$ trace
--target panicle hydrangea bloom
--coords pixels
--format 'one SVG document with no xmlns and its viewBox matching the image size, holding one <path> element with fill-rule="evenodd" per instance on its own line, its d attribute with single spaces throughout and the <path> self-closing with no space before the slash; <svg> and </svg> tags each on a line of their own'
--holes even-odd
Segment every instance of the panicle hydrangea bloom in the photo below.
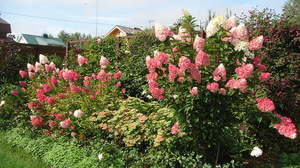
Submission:
<svg viewBox="0 0 300 168">
<path fill-rule="evenodd" d="M 178 122 L 174 124 L 171 128 L 171 132 L 172 134 L 176 134 L 180 132 L 181 130 L 179 128 L 179 123 Z"/>
<path fill-rule="evenodd" d="M 257 37 L 254 39 L 250 41 L 249 45 L 249 49 L 252 50 L 258 50 L 262 48 L 263 40 L 263 36 L 262 35 L 258 37 Z"/>
<path fill-rule="evenodd" d="M 256 98 L 256 99 L 258 103 L 257 105 L 258 109 L 262 111 L 263 112 L 273 112 L 271 111 L 275 110 L 275 106 L 272 100 L 271 100 L 267 98 L 262 98 L 264 99 L 260 98 Z"/>
<path fill-rule="evenodd" d="M 193 96 L 197 95 L 198 93 L 198 87 L 193 87 L 190 91 L 190 92 L 192 95 Z"/>
<path fill-rule="evenodd" d="M 258 147 L 254 147 L 250 154 L 252 156 L 258 157 L 262 155 L 263 151 L 259 148 Z"/>
<path fill-rule="evenodd" d="M 191 63 L 190 59 L 184 56 L 180 56 L 182 57 L 180 58 L 178 64 L 179 68 L 183 71 L 187 70 L 189 67 L 190 69 Z"/>
<path fill-rule="evenodd" d="M 172 83 L 174 83 L 175 78 L 177 77 L 179 72 L 179 68 L 178 68 L 172 64 L 170 63 L 168 68 L 169 74 L 168 73 L 169 79 L 169 81 Z"/>
<path fill-rule="evenodd" d="M 62 93 L 58 93 L 60 94 L 57 94 L 57 96 L 59 99 L 63 99 L 66 98 L 66 95 Z"/>
<path fill-rule="evenodd" d="M 244 24 L 245 23 L 240 23 L 237 27 L 233 29 L 232 34 L 234 38 L 237 38 L 243 41 L 248 41 L 249 39 L 248 35 L 248 31 Z"/>
<path fill-rule="evenodd" d="M 174 33 L 168 30 L 168 28 L 166 26 L 162 25 L 159 23 L 155 23 L 155 34 L 156 38 L 157 38 L 161 41 L 165 41 L 168 36 L 173 36 Z"/>
<path fill-rule="evenodd" d="M 209 54 L 205 53 L 204 51 L 200 50 L 197 55 L 195 59 L 195 62 L 196 66 L 208 66 L 210 65 Z"/>
<path fill-rule="evenodd" d="M 238 75 L 240 77 L 238 78 L 245 79 L 252 76 L 254 67 L 253 66 L 252 64 L 243 64 L 242 67 L 239 67 L 235 69 L 235 71 Z"/>
<path fill-rule="evenodd" d="M 201 75 L 200 71 L 199 71 L 197 66 L 195 66 L 192 62 L 191 65 L 189 72 L 190 72 L 190 76 L 194 81 L 195 79 L 196 83 L 200 83 L 201 81 L 202 76 Z"/>
<path fill-rule="evenodd" d="M 238 25 L 237 22 L 236 18 L 234 15 L 232 16 L 228 19 L 226 20 L 223 26 L 224 29 L 227 30 L 232 29 L 230 28 L 234 27 Z"/>
<path fill-rule="evenodd" d="M 287 117 L 281 116 L 280 114 L 276 114 L 281 120 L 282 121 L 278 124 L 276 124 L 275 123 L 274 128 L 278 130 L 279 134 L 283 135 L 288 138 L 293 139 L 297 138 L 297 130 L 295 125 L 293 124 L 291 119 Z"/>
<path fill-rule="evenodd" d="M 71 93 L 80 93 L 81 92 L 81 88 L 75 85 L 71 85 L 70 87 Z"/>
<path fill-rule="evenodd" d="M 226 95 L 226 91 L 227 92 L 225 88 L 220 88 L 219 90 L 219 94 Z"/>
<path fill-rule="evenodd" d="M 35 72 L 39 72 L 41 70 L 42 66 L 42 64 L 38 62 L 36 62 L 35 65 L 35 70 L 34 68 Z"/>
<path fill-rule="evenodd" d="M 28 74 L 29 78 L 33 78 L 37 76 L 36 75 L 34 72 L 29 72 Z"/>
<path fill-rule="evenodd" d="M 79 118 L 83 116 L 84 112 L 79 109 L 80 110 L 75 110 L 73 115 L 77 118 Z"/>
<path fill-rule="evenodd" d="M 211 20 L 210 21 L 207 26 L 206 31 L 206 37 L 208 38 L 212 36 L 219 31 L 221 26 L 223 25 L 225 21 L 223 16 L 221 15 L 217 15 L 216 17 Z"/>
<path fill-rule="evenodd" d="M 18 95 L 19 92 L 16 90 L 11 90 L 11 94 L 15 96 L 19 96 Z"/>
<path fill-rule="evenodd" d="M 213 73 L 214 81 L 218 81 L 221 80 L 222 77 L 222 81 L 226 81 L 227 80 L 226 75 L 226 71 L 224 65 L 221 63 L 215 70 Z"/>
<path fill-rule="evenodd" d="M 157 79 L 158 75 L 157 73 L 152 73 L 150 74 L 146 74 L 146 77 L 148 81 L 157 81 L 158 77 Z"/>
<path fill-rule="evenodd" d="M 27 85 L 26 82 L 22 81 L 19 81 L 19 84 L 24 87 Z"/>
<path fill-rule="evenodd" d="M 101 56 L 100 61 L 100 67 L 104 69 L 107 68 L 108 65 L 110 65 L 110 61 L 106 58 L 107 57 Z"/>
<path fill-rule="evenodd" d="M 49 105 L 53 106 L 56 102 L 56 99 L 53 97 L 47 97 L 44 99 Z"/>
<path fill-rule="evenodd" d="M 215 82 L 211 83 L 206 86 L 207 89 L 214 93 L 216 93 L 219 89 L 219 84 Z"/>
<path fill-rule="evenodd" d="M 243 93 L 245 93 L 247 90 L 247 81 L 244 79 L 237 79 L 239 80 L 234 79 L 230 79 L 226 84 L 225 87 L 229 87 L 231 91 L 233 89 L 238 89 Z"/>
<path fill-rule="evenodd" d="M 153 98 L 158 99 L 164 99 L 163 92 L 164 94 L 164 90 L 157 87 L 156 88 L 152 88 L 151 87 L 150 92 L 153 97 Z"/>
<path fill-rule="evenodd" d="M 80 66 L 84 65 L 82 64 L 87 64 L 88 63 L 88 59 L 84 57 L 79 54 L 77 60 Z"/>
<path fill-rule="evenodd" d="M 39 116 L 30 116 L 31 124 L 36 127 L 40 127 L 44 125 L 43 119 L 38 117 Z"/>
<path fill-rule="evenodd" d="M 69 128 L 71 125 L 71 120 L 70 119 L 66 119 L 66 120 L 60 122 L 60 126 L 63 128 Z"/>
<path fill-rule="evenodd" d="M 40 54 L 39 57 L 39 63 L 44 64 L 49 63 L 49 62 L 48 58 L 44 55 Z"/>
<path fill-rule="evenodd" d="M 249 51 L 249 47 L 248 49 L 249 45 L 249 42 L 247 41 L 240 41 L 236 46 L 235 44 L 234 50 L 238 51 L 242 51 L 247 52 Z"/>
<path fill-rule="evenodd" d="M 55 121 L 49 121 L 49 124 L 48 124 L 51 128 L 55 126 L 58 126 L 58 123 Z"/>
<path fill-rule="evenodd" d="M 193 44 L 193 48 L 198 52 L 201 50 L 204 50 L 205 39 L 203 37 L 199 37 L 198 34 L 195 39 Z"/>
<path fill-rule="evenodd" d="M 122 75 L 122 73 L 123 72 L 119 71 L 114 74 L 113 78 L 120 79 Z"/>
<path fill-rule="evenodd" d="M 156 63 L 156 68 L 160 68 L 163 64 L 168 64 L 169 62 L 169 56 L 166 54 L 162 52 L 158 51 L 154 51 L 154 59 Z"/>
<path fill-rule="evenodd" d="M 260 64 L 257 65 L 257 70 L 255 71 L 259 72 L 263 72 L 267 71 L 267 69 L 264 65 Z"/>
<path fill-rule="evenodd" d="M 58 81 L 56 77 L 55 76 L 51 76 L 50 78 L 50 82 L 53 86 L 59 83 L 58 82 Z"/>
<path fill-rule="evenodd" d="M 22 78 L 26 77 L 28 75 L 27 72 L 20 70 L 19 73 Z"/>
<path fill-rule="evenodd" d="M 35 66 L 29 63 L 27 63 L 27 68 L 28 72 L 35 71 Z"/>
<path fill-rule="evenodd" d="M 259 76 L 259 80 L 262 82 L 266 81 L 270 78 L 271 74 L 269 73 L 263 73 Z"/>
<path fill-rule="evenodd" d="M 52 90 L 52 86 L 47 84 L 42 84 L 42 86 L 45 92 L 50 92 Z"/>
<path fill-rule="evenodd" d="M 69 81 L 70 82 L 74 80 L 78 80 L 81 76 L 76 72 L 75 71 L 66 69 L 62 69 L 59 73 L 59 78 L 63 78 L 65 81 Z"/>
<path fill-rule="evenodd" d="M 178 34 L 179 35 L 175 36 L 175 39 L 179 40 L 183 42 L 192 42 L 193 40 L 194 39 L 190 37 L 191 35 L 188 31 L 187 33 L 187 29 L 185 28 L 180 27 L 179 30 Z"/>
</svg>

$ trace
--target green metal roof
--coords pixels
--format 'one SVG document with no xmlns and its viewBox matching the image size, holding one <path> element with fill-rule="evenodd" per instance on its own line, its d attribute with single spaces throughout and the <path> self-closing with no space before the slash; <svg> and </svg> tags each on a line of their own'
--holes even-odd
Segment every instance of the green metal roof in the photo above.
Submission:
<svg viewBox="0 0 300 168">
<path fill-rule="evenodd" d="M 64 47 L 66 46 L 64 42 L 59 38 L 50 37 L 44 36 L 31 35 L 27 34 L 22 34 L 23 38 L 24 37 L 28 44 L 42 45 L 53 46 L 60 46 Z"/>
</svg>

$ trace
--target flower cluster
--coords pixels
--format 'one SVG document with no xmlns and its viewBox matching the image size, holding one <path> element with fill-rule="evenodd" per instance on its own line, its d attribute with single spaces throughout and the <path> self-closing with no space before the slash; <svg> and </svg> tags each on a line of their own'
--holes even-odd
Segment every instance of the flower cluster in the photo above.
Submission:
<svg viewBox="0 0 300 168">
<path fill-rule="evenodd" d="M 276 114 L 281 120 L 282 121 L 278 124 L 275 124 L 274 127 L 275 128 L 278 130 L 279 134 L 283 135 L 288 138 L 293 139 L 297 138 L 297 131 L 295 125 L 293 124 L 291 119 L 287 117 L 281 116 L 280 114 Z"/>
</svg>

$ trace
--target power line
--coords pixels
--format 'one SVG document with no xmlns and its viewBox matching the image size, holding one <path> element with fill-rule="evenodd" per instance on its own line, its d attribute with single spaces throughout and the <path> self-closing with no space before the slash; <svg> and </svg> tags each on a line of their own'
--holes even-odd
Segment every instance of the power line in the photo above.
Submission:
<svg viewBox="0 0 300 168">
<path fill-rule="evenodd" d="M 48 17 L 36 16 L 24 14 L 21 14 L 9 12 L 0 11 L 0 13 L 15 15 L 20 16 L 35 18 L 43 19 L 52 20 L 60 21 L 69 22 L 81 23 L 86 24 L 93 24 L 108 25 L 113 25 L 113 26 L 117 24 L 98 23 L 84 21 L 72 20 L 65 19 L 53 18 Z"/>
</svg>

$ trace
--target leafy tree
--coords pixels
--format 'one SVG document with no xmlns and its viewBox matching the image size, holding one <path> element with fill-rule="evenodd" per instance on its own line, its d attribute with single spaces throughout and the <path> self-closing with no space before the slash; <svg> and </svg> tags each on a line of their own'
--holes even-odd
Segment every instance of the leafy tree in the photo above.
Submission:
<svg viewBox="0 0 300 168">
<path fill-rule="evenodd" d="M 90 34 L 87 34 L 83 33 L 83 34 L 79 32 L 72 33 L 68 33 L 63 30 L 59 32 L 58 36 L 62 41 L 66 43 L 66 42 L 71 41 L 85 40 L 89 40 L 93 38 L 92 37 Z"/>
<path fill-rule="evenodd" d="M 299 21 L 300 17 L 300 0 L 288 0 L 284 3 L 283 10 L 285 15 L 291 17 L 291 18 Z"/>
</svg>

